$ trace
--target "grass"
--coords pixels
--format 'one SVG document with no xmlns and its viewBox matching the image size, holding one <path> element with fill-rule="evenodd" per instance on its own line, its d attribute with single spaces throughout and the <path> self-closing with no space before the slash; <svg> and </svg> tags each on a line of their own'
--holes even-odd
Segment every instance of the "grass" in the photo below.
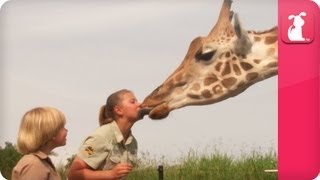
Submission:
<svg viewBox="0 0 320 180">
<path fill-rule="evenodd" d="M 164 156 L 160 158 L 150 158 L 149 153 L 142 153 L 139 157 L 138 167 L 135 168 L 128 176 L 126 180 L 159 180 L 159 174 L 157 169 L 159 165 L 163 165 L 164 169 L 164 180 L 197 180 L 195 179 L 204 180 L 277 180 L 277 173 L 268 173 L 263 171 L 267 169 L 277 169 L 277 156 L 275 152 L 271 151 L 264 153 L 258 151 L 254 151 L 245 154 L 239 157 L 234 157 L 217 151 L 203 155 L 198 154 L 195 150 L 190 150 L 189 153 L 175 161 L 170 163 L 166 162 L 166 158 Z M 74 156 L 68 159 L 69 164 L 65 165 L 60 164 L 57 169 L 63 180 L 66 179 L 67 170 Z"/>
<path fill-rule="evenodd" d="M 276 153 L 272 152 L 267 153 L 253 152 L 248 155 L 244 155 L 240 157 L 236 158 L 220 153 L 216 152 L 209 155 L 198 155 L 195 151 L 190 151 L 187 156 L 183 158 L 176 164 L 164 164 L 164 180 L 193 180 L 197 179 L 212 180 L 277 180 L 277 173 L 267 173 L 263 171 L 266 169 L 277 169 L 277 158 Z M 157 165 L 155 160 L 145 160 L 126 178 L 130 180 L 155 180 L 159 179 L 158 176 Z"/>
</svg>

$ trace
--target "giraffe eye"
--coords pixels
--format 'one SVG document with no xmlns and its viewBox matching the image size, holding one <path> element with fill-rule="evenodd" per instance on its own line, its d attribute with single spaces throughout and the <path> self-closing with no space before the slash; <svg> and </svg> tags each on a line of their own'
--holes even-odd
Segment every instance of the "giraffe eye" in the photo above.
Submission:
<svg viewBox="0 0 320 180">
<path fill-rule="evenodd" d="M 211 60 L 214 55 L 216 52 L 216 50 L 209 49 L 202 51 L 202 49 L 201 49 L 196 53 L 195 58 L 200 61 L 200 60 L 203 61 L 207 61 Z"/>
</svg>

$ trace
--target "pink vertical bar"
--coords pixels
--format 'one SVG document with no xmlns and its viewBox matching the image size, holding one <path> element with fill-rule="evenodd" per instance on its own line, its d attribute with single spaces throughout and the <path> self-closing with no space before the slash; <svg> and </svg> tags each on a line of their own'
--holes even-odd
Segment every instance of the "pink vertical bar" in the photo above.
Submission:
<svg viewBox="0 0 320 180">
<path fill-rule="evenodd" d="M 319 31 L 320 33 L 319 24 L 320 19 L 319 12 L 319 7 L 313 2 L 305 0 L 279 0 L 279 30 L 278 34 L 279 56 L 279 92 L 278 96 L 279 108 L 278 134 L 279 138 L 278 151 L 279 155 L 278 170 L 279 168 L 278 176 L 280 180 L 311 180 L 315 178 L 319 172 L 320 168 L 320 160 L 319 119 L 319 60 L 318 54 L 320 41 Z M 303 35 L 308 36 L 314 32 L 314 37 L 309 42 L 305 43 L 288 44 L 284 41 L 288 41 L 287 33 L 289 28 L 286 25 L 289 13 L 298 14 L 303 11 L 307 12 L 307 17 L 315 20 L 306 23 L 303 30 L 308 33 Z M 314 23 L 314 26 L 310 25 L 310 23 Z"/>
</svg>

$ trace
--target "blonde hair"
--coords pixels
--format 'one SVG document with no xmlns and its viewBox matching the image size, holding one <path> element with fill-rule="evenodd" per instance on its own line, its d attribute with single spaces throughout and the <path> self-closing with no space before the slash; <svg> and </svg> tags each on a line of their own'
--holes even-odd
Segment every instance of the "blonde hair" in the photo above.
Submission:
<svg viewBox="0 0 320 180">
<path fill-rule="evenodd" d="M 38 107 L 33 109 L 32 109 L 24 114 L 22 118 L 18 135 L 17 144 L 18 151 L 23 154 L 26 154 L 38 151 L 42 147 L 46 145 L 58 132 L 65 124 L 66 120 L 64 114 L 60 111 L 54 108 L 48 107 Z"/>
<path fill-rule="evenodd" d="M 121 89 L 121 90 L 115 92 L 110 95 L 107 99 L 106 105 L 104 105 L 100 108 L 99 119 L 99 125 L 101 126 L 105 124 L 107 124 L 111 122 L 117 118 L 116 115 L 115 113 L 114 115 L 114 107 L 119 104 L 122 100 L 122 95 L 128 93 L 133 93 L 129 90 L 125 89 Z"/>
</svg>

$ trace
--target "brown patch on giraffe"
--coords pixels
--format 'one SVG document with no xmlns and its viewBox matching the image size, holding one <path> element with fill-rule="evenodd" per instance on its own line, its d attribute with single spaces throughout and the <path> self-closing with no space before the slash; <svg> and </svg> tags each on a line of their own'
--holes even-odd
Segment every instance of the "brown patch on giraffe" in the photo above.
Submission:
<svg viewBox="0 0 320 180">
<path fill-rule="evenodd" d="M 254 67 L 250 64 L 246 62 L 241 62 L 240 64 L 242 68 L 246 71 L 247 71 L 253 68 Z"/>
<path fill-rule="evenodd" d="M 246 76 L 246 79 L 249 81 L 251 81 L 257 78 L 258 77 L 258 73 L 254 72 L 250 73 L 249 72 Z"/>
<path fill-rule="evenodd" d="M 254 41 L 258 42 L 261 41 L 261 37 L 255 36 L 254 39 Z"/>
<path fill-rule="evenodd" d="M 242 82 L 238 83 L 237 87 L 240 88 L 245 85 L 245 82 L 244 81 L 240 81 Z"/>
<path fill-rule="evenodd" d="M 271 44 L 272 44 L 276 42 L 278 40 L 277 36 L 267 36 L 265 39 L 265 44 L 268 44 L 266 45 Z"/>
<path fill-rule="evenodd" d="M 201 92 L 201 93 L 203 97 L 208 98 L 212 97 L 212 95 L 210 91 L 209 90 L 205 90 Z"/>
<path fill-rule="evenodd" d="M 224 76 L 231 73 L 230 63 L 228 62 L 226 63 L 224 64 L 226 64 L 224 69 L 221 75 Z"/>
<path fill-rule="evenodd" d="M 231 60 L 236 61 L 237 59 L 237 57 L 235 56 L 231 58 L 233 59 Z"/>
<path fill-rule="evenodd" d="M 222 89 L 223 88 L 219 85 L 217 85 L 212 88 L 214 89 L 212 89 L 215 94 L 219 94 L 223 92 Z"/>
<path fill-rule="evenodd" d="M 220 71 L 222 64 L 220 61 L 215 67 L 216 71 L 220 72 Z"/>
<path fill-rule="evenodd" d="M 270 56 L 274 54 L 275 54 L 276 50 L 275 48 L 269 48 L 267 51 L 267 55 Z"/>
<path fill-rule="evenodd" d="M 195 83 L 194 85 L 193 83 L 191 90 L 195 91 L 199 91 L 201 86 L 200 85 L 199 83 Z"/>
<path fill-rule="evenodd" d="M 225 56 L 227 58 L 229 58 L 231 55 L 230 51 L 229 53 L 228 51 Z"/>
<path fill-rule="evenodd" d="M 208 77 L 206 78 L 205 78 L 204 82 L 204 86 L 208 86 L 217 81 L 218 81 L 218 79 L 216 75 L 212 74 Z"/>
<path fill-rule="evenodd" d="M 236 75 L 239 76 L 241 75 L 241 71 L 237 64 L 233 64 L 233 69 Z"/>
<path fill-rule="evenodd" d="M 256 59 L 252 60 L 255 62 L 253 63 L 259 64 L 261 64 L 259 63 L 263 60 Z"/>
<path fill-rule="evenodd" d="M 202 98 L 198 95 L 192 94 L 187 94 L 187 96 L 193 99 L 200 99 Z"/>
<path fill-rule="evenodd" d="M 229 88 L 237 82 L 237 79 L 233 77 L 232 77 L 222 80 L 222 85 L 227 88 Z"/>
</svg>

